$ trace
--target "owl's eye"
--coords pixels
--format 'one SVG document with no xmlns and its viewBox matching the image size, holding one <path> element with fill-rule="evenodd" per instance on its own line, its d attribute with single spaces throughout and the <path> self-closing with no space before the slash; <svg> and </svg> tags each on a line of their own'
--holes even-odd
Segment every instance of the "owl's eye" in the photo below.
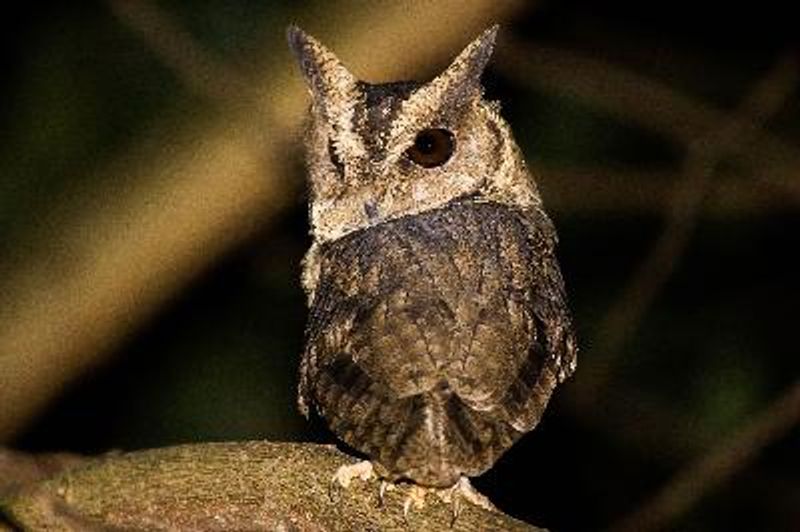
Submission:
<svg viewBox="0 0 800 532">
<path fill-rule="evenodd" d="M 452 155 L 454 150 L 454 135 L 449 130 L 438 128 L 433 129 L 425 129 L 419 132 L 416 137 L 414 143 L 406 152 L 407 157 L 416 164 L 425 168 L 431 168 L 439 166 L 448 161 Z"/>
</svg>

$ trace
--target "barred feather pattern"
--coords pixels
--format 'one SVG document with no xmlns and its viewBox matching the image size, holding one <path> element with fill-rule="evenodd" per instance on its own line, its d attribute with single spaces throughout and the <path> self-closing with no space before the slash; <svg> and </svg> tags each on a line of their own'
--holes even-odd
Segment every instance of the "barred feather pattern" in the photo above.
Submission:
<svg viewBox="0 0 800 532">
<path fill-rule="evenodd" d="M 402 217 L 356 231 L 321 245 L 319 252 L 319 278 L 311 306 L 300 378 L 299 404 L 314 407 L 341 440 L 370 457 L 388 479 L 408 479 L 424 486 L 443 487 L 453 485 L 461 475 L 475 476 L 490 468 L 504 451 L 539 422 L 554 387 L 575 369 L 576 345 L 559 268 L 554 253 L 556 237 L 551 222 L 539 208 L 517 208 L 473 195 L 455 199 L 441 208 Z"/>
</svg>

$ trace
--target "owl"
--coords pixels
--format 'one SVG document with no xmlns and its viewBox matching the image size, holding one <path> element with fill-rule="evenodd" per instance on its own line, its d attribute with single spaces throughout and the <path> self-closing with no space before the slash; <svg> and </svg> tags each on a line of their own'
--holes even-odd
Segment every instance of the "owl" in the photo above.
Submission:
<svg viewBox="0 0 800 532">
<path fill-rule="evenodd" d="M 302 280 L 310 308 L 300 372 L 298 405 L 305 416 L 313 408 L 344 443 L 367 456 L 382 479 L 411 482 L 422 487 L 445 488 L 488 470 L 511 445 L 539 422 L 553 389 L 575 371 L 576 345 L 560 269 L 555 256 L 556 232 L 543 207 L 539 192 L 498 106 L 483 98 L 480 78 L 493 50 L 497 27 L 490 28 L 468 45 L 442 73 L 427 83 L 408 81 L 372 84 L 358 79 L 321 43 L 294 26 L 288 29 L 288 40 L 312 95 L 312 104 L 306 142 L 310 192 L 310 222 L 313 241 L 304 259 Z"/>
</svg>

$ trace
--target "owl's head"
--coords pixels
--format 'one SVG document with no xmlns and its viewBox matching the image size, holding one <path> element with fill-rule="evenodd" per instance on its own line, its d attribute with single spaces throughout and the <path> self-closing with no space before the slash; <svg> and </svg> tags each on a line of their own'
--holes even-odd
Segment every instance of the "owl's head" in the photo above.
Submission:
<svg viewBox="0 0 800 532">
<path fill-rule="evenodd" d="M 456 199 L 470 197 L 478 201 L 493 201 L 523 208 L 538 206 L 540 202 L 536 187 L 525 166 L 508 126 L 498 113 L 498 104 L 483 100 L 480 78 L 493 50 L 497 26 L 490 28 L 469 44 L 441 74 L 428 83 L 406 82 L 372 84 L 357 80 L 333 53 L 297 27 L 291 26 L 288 31 L 289 42 L 307 82 L 313 101 L 307 144 L 311 191 L 311 219 L 313 236 L 320 241 L 333 240 L 353 231 L 403 216 L 439 208 Z"/>
</svg>

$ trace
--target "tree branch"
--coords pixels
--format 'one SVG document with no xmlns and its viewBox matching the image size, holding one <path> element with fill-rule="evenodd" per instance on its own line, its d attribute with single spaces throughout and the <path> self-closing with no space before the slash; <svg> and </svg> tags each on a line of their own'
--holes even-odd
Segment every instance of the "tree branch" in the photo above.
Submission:
<svg viewBox="0 0 800 532">
<path fill-rule="evenodd" d="M 332 531 L 337 530 L 488 530 L 529 531 L 542 530 L 498 512 L 490 512 L 466 502 L 451 529 L 452 507 L 433 496 L 427 496 L 424 509 L 412 508 L 405 520 L 402 506 L 410 491 L 406 484 L 386 492 L 383 503 L 379 506 L 379 481 L 356 481 L 348 488 L 331 488 L 330 479 L 339 467 L 356 461 L 331 446 L 302 443 L 241 442 L 194 444 L 93 458 L 76 467 L 70 467 L 53 477 L 26 484 L 2 495 L 4 480 L 0 480 L 0 511 L 15 525 L 25 529 L 68 530 L 163 530 L 167 529 Z M 0 451 L 0 465 L 9 451 Z M 0 469 L 0 479 L 6 478 L 5 472 Z"/>
</svg>

